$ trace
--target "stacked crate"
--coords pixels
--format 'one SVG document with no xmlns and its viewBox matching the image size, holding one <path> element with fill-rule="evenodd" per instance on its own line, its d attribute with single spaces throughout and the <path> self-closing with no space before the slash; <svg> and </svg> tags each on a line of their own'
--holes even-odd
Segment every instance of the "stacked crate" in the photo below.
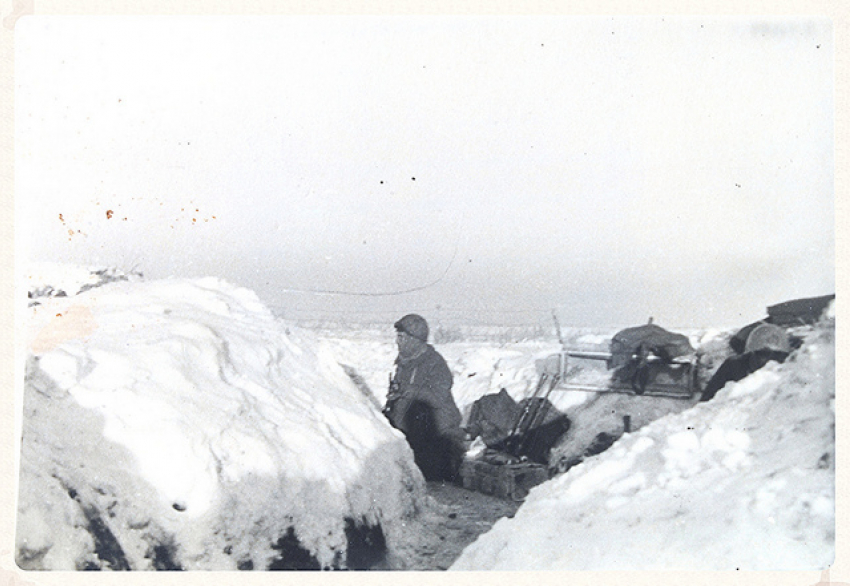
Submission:
<svg viewBox="0 0 850 586">
<path fill-rule="evenodd" d="M 463 463 L 460 470 L 464 488 L 503 498 L 517 501 L 523 500 L 531 488 L 547 480 L 548 476 L 547 468 L 543 465 L 531 462 L 501 463 L 493 463 L 481 460 L 466 459 Z"/>
</svg>

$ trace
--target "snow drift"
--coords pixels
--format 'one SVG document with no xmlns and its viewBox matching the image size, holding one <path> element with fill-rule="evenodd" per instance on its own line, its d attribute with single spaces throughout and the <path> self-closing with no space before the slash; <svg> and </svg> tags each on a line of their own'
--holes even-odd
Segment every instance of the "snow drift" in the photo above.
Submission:
<svg viewBox="0 0 850 586">
<path fill-rule="evenodd" d="M 146 282 L 114 271 L 64 271 L 59 282 L 45 280 L 60 274 L 52 268 L 29 283 L 30 295 L 16 559 L 23 569 L 139 569 L 402 568 L 424 531 L 440 521 L 403 437 L 390 428 L 379 411 L 395 352 L 393 330 L 327 333 L 324 340 L 276 320 L 252 293 L 215 279 Z M 819 325 L 794 331 L 805 340 L 784 364 L 773 363 L 737 383 L 730 383 L 707 403 L 553 392 L 553 403 L 574 421 L 570 432 L 553 451 L 550 463 L 579 454 L 600 430 L 616 439 L 610 448 L 534 489 L 513 519 L 503 519 L 466 549 L 452 570 L 807 569 L 827 567 L 835 556 L 835 376 L 834 315 L 830 312 Z M 529 340 L 509 343 L 458 341 L 437 345 L 455 375 L 454 399 L 465 412 L 477 398 L 505 387 L 515 400 L 526 398 L 536 385 L 535 361 L 561 349 L 557 341 Z M 690 333 L 709 375 L 729 352 L 727 332 Z M 565 330 L 569 346 L 604 350 L 613 332 Z M 623 414 L 629 414 L 634 432 L 622 433 Z"/>
<path fill-rule="evenodd" d="M 661 570 L 771 570 L 824 568 L 833 563 L 835 552 L 835 369 L 834 314 L 831 309 L 819 325 L 800 331 L 805 343 L 784 364 L 772 363 L 741 381 L 726 385 L 713 400 L 656 420 L 638 431 L 623 435 L 610 449 L 575 466 L 566 473 L 533 489 L 514 519 L 503 519 L 464 551 L 451 570 Z"/>
<path fill-rule="evenodd" d="M 249 292 L 213 278 L 143 282 L 109 274 L 110 278 L 80 279 L 73 286 L 30 284 L 32 302 L 29 311 L 17 536 L 17 562 L 24 569 L 232 569 L 369 567 L 388 551 L 424 497 L 424 484 L 405 441 L 346 375 L 326 345 L 302 331 L 287 329 Z"/>
</svg>

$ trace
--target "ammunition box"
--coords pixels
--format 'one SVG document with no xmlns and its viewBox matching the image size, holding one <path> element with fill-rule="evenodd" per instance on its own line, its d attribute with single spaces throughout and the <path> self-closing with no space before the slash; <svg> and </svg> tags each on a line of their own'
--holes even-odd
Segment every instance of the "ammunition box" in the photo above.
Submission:
<svg viewBox="0 0 850 586">
<path fill-rule="evenodd" d="M 479 460 L 466 460 L 461 464 L 460 473 L 464 488 L 506 499 L 517 501 L 523 500 L 531 488 L 547 480 L 548 476 L 547 468 L 540 464 L 530 462 L 508 463 L 491 463 Z"/>
</svg>

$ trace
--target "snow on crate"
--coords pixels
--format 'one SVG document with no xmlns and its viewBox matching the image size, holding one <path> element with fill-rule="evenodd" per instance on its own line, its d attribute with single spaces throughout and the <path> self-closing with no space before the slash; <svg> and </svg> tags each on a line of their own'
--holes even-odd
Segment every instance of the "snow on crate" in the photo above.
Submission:
<svg viewBox="0 0 850 586">
<path fill-rule="evenodd" d="M 658 419 L 634 433 L 627 433 L 606 452 L 533 489 L 514 519 L 503 519 L 464 551 L 451 570 L 639 570 L 797 570 L 822 569 L 833 563 L 835 552 L 835 367 L 834 314 L 828 314 L 826 320 L 806 333 L 803 345 L 784 364 L 772 363 L 737 383 L 730 383 L 710 401 Z"/>
<path fill-rule="evenodd" d="M 73 296 L 47 298 L 30 308 L 17 533 L 17 562 L 26 569 L 253 569 L 304 567 L 366 567 L 392 551 L 393 543 L 424 498 L 424 485 L 405 442 L 345 374 L 328 347 L 301 330 L 291 330 L 273 317 L 252 292 L 211 279 L 110 283 Z"/>
</svg>

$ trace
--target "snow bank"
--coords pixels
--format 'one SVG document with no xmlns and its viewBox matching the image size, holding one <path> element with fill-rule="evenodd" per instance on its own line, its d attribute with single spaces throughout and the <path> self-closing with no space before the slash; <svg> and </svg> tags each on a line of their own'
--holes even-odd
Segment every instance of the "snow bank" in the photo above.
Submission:
<svg viewBox="0 0 850 586">
<path fill-rule="evenodd" d="M 113 267 L 91 268 L 55 263 L 42 262 L 31 263 L 24 284 L 28 291 L 29 299 L 73 296 L 92 288 L 98 287 L 111 282 L 120 281 L 139 281 L 143 275 L 133 271 L 126 272 Z M 30 301 L 34 305 L 40 301 Z"/>
<path fill-rule="evenodd" d="M 132 282 L 116 279 L 101 288 L 83 288 L 90 281 L 77 271 L 72 286 L 51 285 L 50 291 L 65 290 L 69 296 L 43 295 L 29 310 L 19 506 L 16 536 L 18 564 L 27 569 L 263 569 L 306 560 L 325 568 L 365 564 L 352 558 L 351 540 L 391 547 L 424 496 L 424 486 L 406 443 L 344 373 L 328 347 L 304 332 L 287 329 L 249 292 L 215 279 Z"/>
<path fill-rule="evenodd" d="M 552 449 L 549 458 L 550 465 L 563 471 L 584 458 L 586 454 L 601 451 L 625 433 L 627 416 L 631 431 L 636 431 L 658 419 L 672 413 L 677 413 L 690 408 L 698 401 L 698 395 L 691 399 L 639 396 L 615 393 L 603 393 L 576 391 L 568 391 L 563 394 L 580 396 L 573 399 L 583 399 L 583 401 L 564 410 L 571 422 L 571 426 Z"/>
<path fill-rule="evenodd" d="M 728 384 L 713 400 L 677 414 L 665 416 L 634 433 L 627 434 L 605 452 L 534 488 L 514 519 L 503 519 L 462 553 L 452 570 L 645 570 L 668 569 L 695 570 L 772 570 L 825 568 L 833 562 L 835 546 L 835 367 L 834 316 L 806 333 L 804 343 L 784 364 L 772 363 L 739 382 Z"/>
</svg>

